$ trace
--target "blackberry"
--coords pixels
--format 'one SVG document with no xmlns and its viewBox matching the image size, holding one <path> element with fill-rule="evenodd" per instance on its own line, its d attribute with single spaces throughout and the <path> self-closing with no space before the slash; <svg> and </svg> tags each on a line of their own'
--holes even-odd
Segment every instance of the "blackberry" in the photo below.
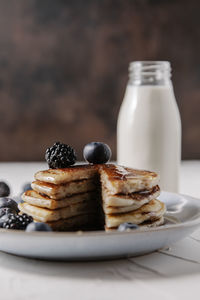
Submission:
<svg viewBox="0 0 200 300">
<path fill-rule="evenodd" d="M 6 229 L 12 229 L 25 230 L 28 224 L 34 221 L 32 217 L 25 214 L 19 215 L 11 213 L 7 215 L 5 215 L 0 219 L 3 220 L 4 220 L 2 227 Z"/>
<path fill-rule="evenodd" d="M 8 185 L 4 182 L 0 182 L 0 197 L 6 197 L 10 195 L 10 189 Z"/>
<path fill-rule="evenodd" d="M 50 168 L 54 169 L 57 168 L 65 168 L 69 166 L 74 164 L 76 161 L 76 155 L 74 149 L 68 145 L 60 143 L 61 142 L 55 142 L 54 145 L 46 150 L 45 158 Z"/>
</svg>

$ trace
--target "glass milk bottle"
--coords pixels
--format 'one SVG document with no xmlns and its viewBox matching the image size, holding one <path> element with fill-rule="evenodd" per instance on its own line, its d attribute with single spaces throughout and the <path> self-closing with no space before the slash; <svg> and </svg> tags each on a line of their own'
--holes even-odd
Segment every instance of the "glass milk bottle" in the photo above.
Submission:
<svg viewBox="0 0 200 300">
<path fill-rule="evenodd" d="M 118 164 L 130 167 L 154 171 L 160 174 L 160 185 L 162 190 L 177 192 L 179 183 L 179 169 L 181 157 L 181 122 L 171 80 L 171 67 L 169 62 L 165 61 L 137 61 L 131 63 L 129 69 L 129 81 L 126 90 L 123 102 L 121 106 L 118 118 L 117 133 L 117 158 Z"/>
</svg>

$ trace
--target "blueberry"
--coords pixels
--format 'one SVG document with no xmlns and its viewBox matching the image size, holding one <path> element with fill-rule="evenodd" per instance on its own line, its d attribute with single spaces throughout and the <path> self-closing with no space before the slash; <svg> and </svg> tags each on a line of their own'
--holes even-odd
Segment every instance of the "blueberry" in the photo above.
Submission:
<svg viewBox="0 0 200 300">
<path fill-rule="evenodd" d="M 31 183 L 25 183 L 22 188 L 22 191 L 25 192 L 28 190 L 32 190 Z"/>
<path fill-rule="evenodd" d="M 123 223 L 119 225 L 118 230 L 118 231 L 122 232 L 128 230 L 138 229 L 140 227 L 136 224 L 130 223 Z"/>
<path fill-rule="evenodd" d="M 0 182 L 0 197 L 6 197 L 10 195 L 10 189 L 8 185 L 4 182 Z"/>
<path fill-rule="evenodd" d="M 16 213 L 14 210 L 8 207 L 2 207 L 4 208 L 0 208 L 0 218 L 5 215 L 11 213 Z"/>
<path fill-rule="evenodd" d="M 92 142 L 86 145 L 85 146 L 83 152 L 84 159 L 90 163 L 95 164 L 100 164 L 108 162 L 111 156 L 111 151 L 110 147 L 106 144 L 98 142 Z"/>
<path fill-rule="evenodd" d="M 13 211 L 18 212 L 19 212 L 18 206 L 16 201 L 12 200 L 14 199 L 3 197 L 5 198 L 0 198 L 0 208 L 6 208 L 4 207 L 11 208 Z"/>
<path fill-rule="evenodd" d="M 51 227 L 45 223 L 39 222 L 34 222 L 30 223 L 26 228 L 27 233 L 28 232 L 37 231 L 52 231 Z"/>
</svg>

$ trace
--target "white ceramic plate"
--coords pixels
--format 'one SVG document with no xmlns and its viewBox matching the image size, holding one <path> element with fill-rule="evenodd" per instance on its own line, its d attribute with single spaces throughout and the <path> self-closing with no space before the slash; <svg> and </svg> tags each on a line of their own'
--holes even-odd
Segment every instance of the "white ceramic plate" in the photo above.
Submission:
<svg viewBox="0 0 200 300">
<path fill-rule="evenodd" d="M 33 232 L 29 233 L 22 231 L 0 229 L 0 250 L 8 253 L 27 257 L 54 260 L 90 260 L 114 258 L 140 255 L 160 249 L 180 240 L 193 232 L 200 224 L 200 200 L 187 196 L 165 192 L 162 192 L 160 199 L 165 202 L 167 207 L 166 220 L 166 224 L 157 228 L 145 229 L 139 229 L 128 232 L 115 232 L 107 233 L 100 231 L 79 233 L 39 232 Z"/>
</svg>

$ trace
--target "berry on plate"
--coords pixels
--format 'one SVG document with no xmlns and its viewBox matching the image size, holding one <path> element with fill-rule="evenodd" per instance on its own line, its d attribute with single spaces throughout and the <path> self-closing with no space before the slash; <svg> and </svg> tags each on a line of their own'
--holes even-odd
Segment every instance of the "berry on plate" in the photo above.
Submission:
<svg viewBox="0 0 200 300">
<path fill-rule="evenodd" d="M 0 198 L 0 209 L 3 208 L 10 208 L 17 213 L 18 212 L 19 212 L 18 206 L 17 202 L 10 198 L 9 198 L 3 197 L 5 198 Z"/>
<path fill-rule="evenodd" d="M 11 213 L 15 213 L 17 212 L 9 207 L 2 207 L 4 208 L 0 208 L 0 218 L 5 215 Z"/>
<path fill-rule="evenodd" d="M 122 232 L 128 230 L 132 230 L 137 229 L 140 227 L 136 224 L 135 224 L 127 222 L 128 223 L 123 223 L 119 225 L 118 230 L 118 231 Z"/>
<path fill-rule="evenodd" d="M 26 229 L 27 232 L 38 231 L 52 231 L 51 227 L 47 224 L 40 222 L 33 222 L 29 224 Z"/>
<path fill-rule="evenodd" d="M 4 182 L 0 182 L 0 197 L 6 197 L 10 195 L 10 189 L 8 185 Z"/>
<path fill-rule="evenodd" d="M 11 213 L 6 215 L 5 215 L 0 219 L 1 227 L 7 229 L 15 229 L 22 230 L 26 229 L 27 225 L 32 222 L 33 222 L 33 218 L 32 217 L 25 214 L 19 215 Z"/>
</svg>

